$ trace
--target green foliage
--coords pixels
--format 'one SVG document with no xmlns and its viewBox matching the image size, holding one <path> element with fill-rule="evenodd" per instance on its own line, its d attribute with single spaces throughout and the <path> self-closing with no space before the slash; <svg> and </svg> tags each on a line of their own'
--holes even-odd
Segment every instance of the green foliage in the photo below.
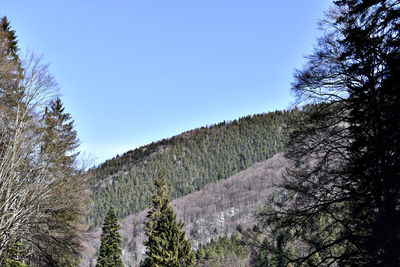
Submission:
<svg viewBox="0 0 400 267">
<path fill-rule="evenodd" d="M 12 56 L 15 60 L 19 60 L 18 54 L 17 53 L 19 49 L 17 43 L 17 38 L 14 30 L 11 30 L 10 22 L 8 20 L 5 16 L 0 19 L 0 32 L 4 33 L 4 41 L 7 48 L 6 51 L 7 54 Z"/>
<path fill-rule="evenodd" d="M 0 20 L 0 90 L 1 98 L 0 103 L 5 106 L 10 107 L 14 107 L 20 102 L 22 95 L 22 91 L 19 87 L 19 84 L 22 78 L 22 71 L 21 62 L 19 58 L 18 53 L 17 38 L 15 34 L 15 31 L 11 29 L 10 23 L 6 17 L 2 17 Z"/>
<path fill-rule="evenodd" d="M 122 250 L 120 249 L 121 239 L 119 232 L 120 227 L 117 221 L 113 207 L 110 208 L 105 219 L 104 224 L 102 228 L 101 241 L 100 252 L 97 261 L 96 267 L 122 267 L 123 265 L 121 258 Z"/>
<path fill-rule="evenodd" d="M 223 267 L 225 260 L 229 257 L 235 256 L 240 259 L 244 259 L 247 255 L 246 256 L 246 251 L 243 246 L 243 242 L 236 235 L 232 235 L 230 238 L 225 236 L 223 237 L 219 237 L 217 241 L 212 241 L 206 245 L 202 245 L 197 249 L 196 254 L 196 261 L 199 266 L 203 265 L 207 262 L 210 266 L 219 267 Z"/>
<path fill-rule="evenodd" d="M 157 189 L 156 193 L 152 198 L 152 206 L 147 216 L 146 229 L 145 227 L 147 239 L 145 243 L 147 249 L 146 254 L 147 256 L 141 265 L 147 267 L 154 267 L 158 266 L 169 267 L 174 267 L 178 266 L 187 267 L 194 266 L 194 252 L 191 251 L 191 244 L 190 240 L 186 240 L 182 222 L 177 222 L 175 214 L 170 204 L 168 188 L 161 173 L 154 183 Z"/>
<path fill-rule="evenodd" d="M 44 137 L 42 151 L 52 155 L 52 162 L 54 169 L 62 170 L 65 168 L 72 168 L 78 153 L 73 153 L 79 145 L 79 141 L 77 137 L 77 133 L 74 127 L 74 122 L 69 113 L 66 113 L 60 98 L 58 98 L 49 102 L 49 106 L 45 108 L 44 120 L 45 124 L 44 129 Z"/>
<path fill-rule="evenodd" d="M 288 133 L 288 123 L 293 112 L 276 112 L 245 117 L 233 122 L 224 122 L 213 126 L 201 128 L 133 150 L 106 162 L 94 169 L 90 170 L 91 178 L 89 182 L 93 192 L 94 208 L 87 222 L 99 225 L 102 221 L 106 212 L 106 207 L 114 205 L 117 216 L 121 218 L 144 209 L 150 205 L 151 199 L 151 193 L 154 188 L 151 177 L 157 177 L 159 171 L 163 172 L 171 190 L 171 197 L 174 199 L 202 189 L 206 184 L 219 181 L 247 168 L 253 164 L 267 159 L 283 149 Z"/>
<path fill-rule="evenodd" d="M 282 231 L 278 231 L 278 232 L 274 234 L 274 238 L 271 242 L 269 239 L 265 238 L 257 256 L 257 266 L 264 266 L 285 267 L 290 263 L 286 257 L 290 258 L 294 256 L 294 247 L 292 243 L 292 245 L 288 244 L 288 233 Z"/>
<path fill-rule="evenodd" d="M 22 261 L 25 254 L 24 244 L 20 242 L 16 242 L 13 247 L 8 250 L 6 254 L 7 254 L 4 261 L 0 262 L 1 266 L 10 267 L 30 267 L 22 262 Z M 4 258 L 2 257 L 0 257 L 0 258 Z"/>
<path fill-rule="evenodd" d="M 29 266 L 19 261 L 13 260 L 6 260 L 5 264 L 4 262 L 4 267 L 29 267 Z"/>
</svg>

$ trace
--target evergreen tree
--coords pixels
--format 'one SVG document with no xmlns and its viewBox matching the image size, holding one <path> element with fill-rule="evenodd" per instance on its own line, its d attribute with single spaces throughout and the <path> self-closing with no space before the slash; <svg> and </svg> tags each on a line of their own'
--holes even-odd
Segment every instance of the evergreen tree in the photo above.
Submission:
<svg viewBox="0 0 400 267">
<path fill-rule="evenodd" d="M 78 154 L 79 153 L 74 153 L 75 149 L 79 146 L 79 141 L 77 138 L 77 133 L 74 129 L 74 122 L 71 118 L 71 114 L 66 113 L 61 100 L 58 98 L 51 101 L 49 105 L 45 110 L 44 119 L 45 124 L 43 145 L 42 147 L 42 151 L 51 158 L 52 164 L 54 169 L 63 170 L 70 169 L 74 167 L 73 165 Z"/>
<path fill-rule="evenodd" d="M 100 252 L 97 261 L 96 267 L 122 267 L 123 265 L 121 258 L 122 252 L 120 248 L 121 241 L 121 237 L 119 231 L 120 227 L 117 221 L 113 207 L 110 208 L 104 221 L 104 224 L 102 228 L 101 241 Z"/>
<path fill-rule="evenodd" d="M 191 242 L 185 239 L 185 232 L 183 229 L 183 223 L 176 220 L 176 216 L 170 204 L 169 197 L 169 190 L 161 173 L 154 183 L 156 186 L 157 190 L 156 194 L 152 197 L 152 206 L 147 216 L 146 229 L 146 235 L 148 239 L 145 243 L 147 249 L 146 254 L 147 256 L 141 266 L 152 267 L 160 266 L 169 267 L 186 266 L 184 267 L 194 266 L 195 255 L 191 250 Z"/>
<path fill-rule="evenodd" d="M 292 241 L 303 245 L 297 256 L 286 255 L 290 261 L 300 265 L 304 264 L 324 266 L 400 266 L 400 121 L 398 117 L 400 113 L 400 1 L 396 0 L 341 0 L 335 2 L 336 7 L 332 9 L 323 25 L 325 34 L 319 41 L 315 51 L 309 58 L 307 66 L 301 71 L 297 72 L 293 90 L 297 95 L 299 103 L 313 103 L 317 105 L 305 107 L 307 116 L 299 117 L 296 122 L 299 127 L 292 135 L 286 154 L 293 164 L 281 187 L 283 191 L 278 202 L 265 221 L 267 227 L 294 233 Z"/>
<path fill-rule="evenodd" d="M 0 19 L 0 32 L 1 32 L 3 36 L 2 37 L 7 48 L 4 52 L 8 55 L 12 57 L 16 60 L 20 60 L 17 53 L 19 49 L 17 45 L 17 38 L 14 30 L 11 30 L 10 22 L 8 20 L 5 16 Z"/>
<path fill-rule="evenodd" d="M 196 264 L 199 266 L 212 266 L 216 267 L 233 266 L 243 266 L 243 263 L 240 263 L 240 261 L 245 260 L 246 255 L 246 251 L 243 246 L 243 242 L 240 240 L 236 234 L 232 234 L 231 237 L 224 236 L 219 238 L 215 241 L 212 240 L 210 243 L 200 246 L 196 252 Z M 231 260 L 236 261 L 237 264 L 233 265 L 230 262 Z"/>
<path fill-rule="evenodd" d="M 21 102 L 21 98 L 23 94 L 19 84 L 22 78 L 22 65 L 18 55 L 18 43 L 15 31 L 11 29 L 10 23 L 6 17 L 2 17 L 0 20 L 0 94 L 1 96 L 0 103 L 5 106 L 10 107 L 14 107 Z"/>
<path fill-rule="evenodd" d="M 73 121 L 70 114 L 66 113 L 61 100 L 58 98 L 49 102 L 44 112 L 44 121 L 41 150 L 41 155 L 44 159 L 47 165 L 48 171 L 52 173 L 48 178 L 53 185 L 52 186 L 55 193 L 65 197 L 58 199 L 54 199 L 54 206 L 47 210 L 49 218 L 46 226 L 53 234 L 52 239 L 56 239 L 63 237 L 60 248 L 56 251 L 54 247 L 48 246 L 51 241 L 44 239 L 49 243 L 43 242 L 41 249 L 52 256 L 54 262 L 64 266 L 75 265 L 79 254 L 80 242 L 77 237 L 79 225 L 79 215 L 82 215 L 82 208 L 86 201 L 81 193 L 84 187 L 84 176 L 76 166 L 77 162 L 76 157 L 79 152 L 75 152 L 79 143 Z M 55 176 L 61 178 L 57 181 L 53 181 Z"/>
</svg>

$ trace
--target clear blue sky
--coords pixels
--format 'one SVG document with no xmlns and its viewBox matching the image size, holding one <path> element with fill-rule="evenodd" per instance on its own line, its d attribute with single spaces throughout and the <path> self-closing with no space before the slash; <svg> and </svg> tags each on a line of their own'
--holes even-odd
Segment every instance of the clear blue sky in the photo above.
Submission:
<svg viewBox="0 0 400 267">
<path fill-rule="evenodd" d="M 0 16 L 6 15 L 16 31 L 22 53 L 28 48 L 43 56 L 43 61 L 49 63 L 51 72 L 60 85 L 62 98 L 68 112 L 73 115 L 82 145 L 80 149 L 94 155 L 98 163 L 134 148 L 195 128 L 248 115 L 287 108 L 293 101 L 290 94 L 290 84 L 293 80 L 293 71 L 305 64 L 304 56 L 311 52 L 316 39 L 319 35 L 317 23 L 331 4 L 330 0 L 143 0 L 115 0 L 111 1 L 89 0 L 1 0 Z"/>
</svg>

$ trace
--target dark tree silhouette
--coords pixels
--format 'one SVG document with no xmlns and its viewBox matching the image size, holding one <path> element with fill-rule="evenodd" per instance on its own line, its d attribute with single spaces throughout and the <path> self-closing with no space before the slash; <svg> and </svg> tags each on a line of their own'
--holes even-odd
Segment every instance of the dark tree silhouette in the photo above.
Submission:
<svg viewBox="0 0 400 267">
<path fill-rule="evenodd" d="M 290 242 L 296 244 L 296 257 L 267 246 L 272 253 L 278 254 L 297 264 L 305 263 L 311 266 L 338 264 L 342 266 L 400 266 L 400 260 L 400 132 L 400 85 L 399 81 L 400 73 L 400 1 L 379 1 L 343 0 L 335 2 L 335 6 L 328 14 L 322 25 L 325 32 L 303 70 L 297 72 L 293 88 L 299 104 L 312 104 L 302 107 L 306 114 L 296 119 L 297 130 L 292 133 L 286 155 L 295 167 L 289 169 L 281 187 L 282 191 L 270 211 L 266 213 L 263 223 L 272 234 L 279 229 L 291 234 Z M 269 239 L 275 239 L 271 233 Z"/>
</svg>

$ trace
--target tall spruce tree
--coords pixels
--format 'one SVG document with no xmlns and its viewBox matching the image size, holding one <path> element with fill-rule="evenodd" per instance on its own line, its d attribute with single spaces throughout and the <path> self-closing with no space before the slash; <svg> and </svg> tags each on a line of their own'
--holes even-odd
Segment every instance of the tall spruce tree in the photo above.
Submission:
<svg viewBox="0 0 400 267">
<path fill-rule="evenodd" d="M 76 167 L 77 162 L 76 157 L 80 152 L 75 152 L 79 145 L 79 140 L 70 114 L 66 112 L 60 99 L 58 98 L 50 101 L 49 105 L 45 109 L 43 117 L 44 125 L 42 130 L 42 135 L 41 155 L 46 162 L 48 171 L 52 173 L 48 178 L 53 184 L 54 193 L 65 197 L 58 199 L 54 199 L 54 204 L 51 208 L 47 209 L 48 215 L 46 227 L 49 231 L 53 233 L 49 238 L 39 237 L 43 241 L 36 244 L 40 244 L 40 250 L 52 256 L 52 261 L 64 266 L 72 266 L 76 264 L 81 249 L 78 234 L 80 228 L 79 219 L 86 201 L 82 193 L 85 187 L 84 182 L 84 175 L 81 170 Z M 56 240 L 61 238 L 58 250 L 53 246 L 49 246 L 52 240 Z M 53 181 L 53 176 L 59 177 L 58 181 Z"/>
<path fill-rule="evenodd" d="M 79 141 L 77 137 L 77 133 L 74 127 L 74 122 L 71 118 L 70 114 L 65 112 L 61 99 L 59 98 L 51 101 L 49 105 L 45 110 L 44 119 L 45 124 L 44 129 L 44 137 L 42 151 L 50 157 L 52 162 L 51 163 L 53 168 L 61 171 L 73 169 L 74 167 L 75 160 L 79 153 L 75 152 L 76 149 L 79 145 Z"/>
<path fill-rule="evenodd" d="M 0 19 L 0 32 L 2 33 L 6 47 L 5 53 L 7 54 L 13 58 L 17 61 L 19 60 L 19 57 L 17 53 L 19 49 L 17 43 L 17 38 L 14 30 L 11 30 L 11 26 L 6 16 L 5 16 Z"/>
<path fill-rule="evenodd" d="M 152 206 L 147 216 L 146 229 L 146 235 L 148 239 L 145 243 L 147 249 L 146 254 L 147 256 L 141 266 L 150 267 L 162 266 L 165 267 L 184 267 L 194 266 L 195 258 L 194 252 L 191 251 L 191 242 L 185 238 L 185 233 L 182 222 L 177 222 L 176 217 L 169 200 L 169 191 L 162 174 L 159 174 L 159 177 L 153 182 L 156 186 L 157 190 L 156 194 L 152 197 Z"/>
<path fill-rule="evenodd" d="M 104 224 L 102 228 L 101 240 L 101 244 L 100 248 L 99 257 L 98 256 L 96 267 L 122 267 L 123 265 L 121 258 L 122 250 L 120 249 L 121 239 L 119 232 L 120 227 L 117 220 L 113 207 L 110 208 L 104 221 Z"/>
<path fill-rule="evenodd" d="M 9 107 L 15 107 L 20 101 L 23 94 L 19 84 L 22 78 L 22 64 L 18 54 L 18 43 L 15 31 L 11 29 L 11 24 L 5 16 L 0 19 L 0 96 L 1 94 L 0 104 Z"/>
<path fill-rule="evenodd" d="M 286 154 L 294 166 L 287 173 L 279 200 L 267 214 L 265 226 L 273 230 L 280 229 L 291 234 L 292 243 L 301 244 L 294 257 L 267 246 L 272 253 L 280 253 L 293 263 L 314 266 L 400 266 L 400 121 L 398 117 L 400 113 L 400 1 L 390 0 L 343 0 L 337 1 L 322 26 L 326 33 L 319 41 L 305 68 L 297 73 L 293 89 L 300 103 L 311 103 L 315 104 L 304 109 L 307 115 L 296 120 L 298 128 L 292 135 Z"/>
</svg>

